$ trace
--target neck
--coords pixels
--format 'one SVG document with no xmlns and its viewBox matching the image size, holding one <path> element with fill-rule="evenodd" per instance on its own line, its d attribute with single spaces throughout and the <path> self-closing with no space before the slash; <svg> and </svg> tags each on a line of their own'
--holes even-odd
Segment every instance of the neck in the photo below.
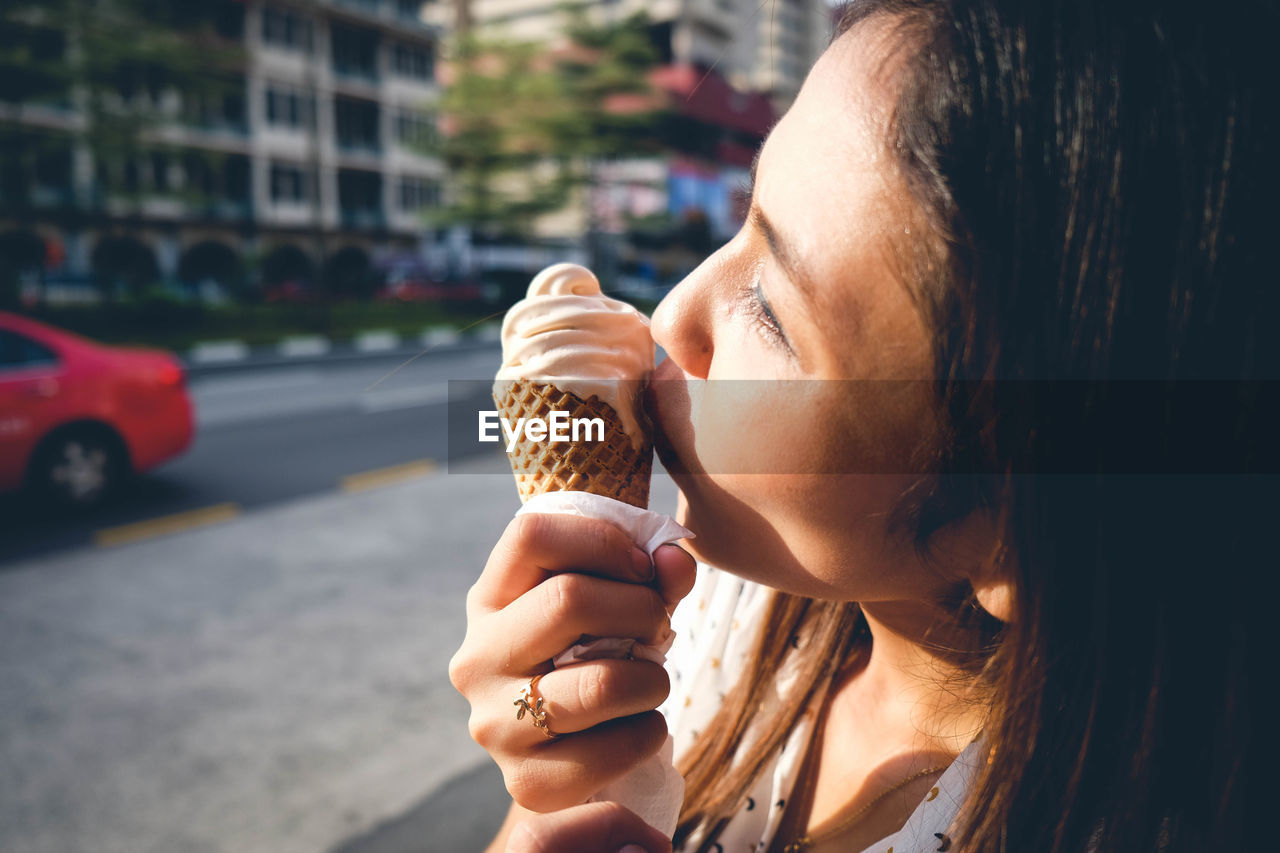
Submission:
<svg viewBox="0 0 1280 853">
<path fill-rule="evenodd" d="M 976 737 L 984 724 L 986 703 L 973 678 L 934 649 L 941 647 L 966 652 L 977 652 L 979 637 L 956 631 L 941 633 L 937 627 L 954 621 L 939 608 L 915 602 L 871 602 L 861 607 L 872 637 L 871 651 L 867 664 L 839 687 L 834 701 L 839 713 L 852 712 L 866 730 L 878 733 L 887 747 L 936 754 L 956 755 Z"/>
</svg>

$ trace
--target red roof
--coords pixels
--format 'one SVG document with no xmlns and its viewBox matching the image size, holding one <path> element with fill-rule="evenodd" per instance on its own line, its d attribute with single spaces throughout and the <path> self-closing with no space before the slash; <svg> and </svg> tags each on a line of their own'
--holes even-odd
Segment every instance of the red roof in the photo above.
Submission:
<svg viewBox="0 0 1280 853">
<path fill-rule="evenodd" d="M 672 97 L 673 105 L 680 113 L 706 123 L 748 133 L 763 138 L 773 126 L 777 117 L 768 98 L 760 94 L 739 92 L 714 70 L 707 71 L 691 65 L 665 65 L 652 72 L 651 79 L 655 86 L 668 92 Z"/>
</svg>

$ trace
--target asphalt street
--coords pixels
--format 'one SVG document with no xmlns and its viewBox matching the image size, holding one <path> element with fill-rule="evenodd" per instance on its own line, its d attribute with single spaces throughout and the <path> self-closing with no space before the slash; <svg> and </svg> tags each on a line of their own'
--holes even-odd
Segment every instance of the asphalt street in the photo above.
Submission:
<svg viewBox="0 0 1280 853">
<path fill-rule="evenodd" d="M 91 518 L 36 524 L 7 538 L 26 542 L 0 568 L 0 850 L 22 853 L 217 851 L 289 853 L 397 853 L 481 850 L 506 810 L 500 775 L 466 733 L 467 706 L 447 681 L 447 661 L 462 639 L 464 595 L 518 501 L 503 455 L 480 456 L 444 470 L 442 381 L 490 375 L 496 349 L 435 355 L 407 366 L 379 384 L 396 364 L 374 363 L 251 369 L 192 378 L 201 419 L 200 440 L 187 457 L 139 481 L 127 502 Z M 656 481 L 654 507 L 671 511 L 675 493 L 668 479 Z"/>
<path fill-rule="evenodd" d="M 53 516 L 27 505 L 20 495 L 0 498 L 0 573 L 16 559 L 50 554 L 65 548 L 144 535 L 151 531 L 255 509 L 280 501 L 412 475 L 425 467 L 445 465 L 445 414 L 449 381 L 491 377 L 500 360 L 500 347 L 490 343 L 454 351 L 431 352 L 410 361 L 401 356 L 315 362 L 293 366 L 273 365 L 194 373 L 188 381 L 198 420 L 194 446 L 183 456 L 130 482 L 107 507 L 77 517 Z"/>
</svg>

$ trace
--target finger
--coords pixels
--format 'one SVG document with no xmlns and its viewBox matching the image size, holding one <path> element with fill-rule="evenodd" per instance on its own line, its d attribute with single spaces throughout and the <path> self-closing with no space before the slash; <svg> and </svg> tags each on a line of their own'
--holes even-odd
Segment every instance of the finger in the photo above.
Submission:
<svg viewBox="0 0 1280 853">
<path fill-rule="evenodd" d="M 545 742 L 527 753 L 525 757 L 502 765 L 506 787 L 515 801 L 523 807 L 538 812 L 546 812 L 583 802 L 606 785 L 626 774 L 659 750 L 667 737 L 666 721 L 656 710 L 639 715 L 613 720 L 572 736 Z"/>
<path fill-rule="evenodd" d="M 652 577 L 652 565 L 647 555 L 633 544 L 629 536 L 609 522 L 578 516 L 538 513 L 517 515 L 508 525 L 492 552 L 484 570 L 468 598 L 469 605 L 491 611 L 501 609 L 554 573 L 573 570 L 635 583 L 647 583 Z"/>
<path fill-rule="evenodd" d="M 682 548 L 674 544 L 663 544 L 653 554 L 657 589 L 662 596 L 670 613 L 675 607 L 692 590 L 696 577 L 696 562 L 692 556 Z"/>
<path fill-rule="evenodd" d="M 647 644 L 657 644 L 666 638 L 670 630 L 670 620 L 661 597 L 650 587 L 611 581 L 580 574 L 566 573 L 552 576 L 514 601 L 495 618 L 512 627 L 501 640 L 508 649 L 503 657 L 506 675 L 521 675 L 538 669 L 547 661 L 578 642 L 582 636 L 631 638 Z"/>
<path fill-rule="evenodd" d="M 539 695 L 543 698 L 549 727 L 554 733 L 564 735 L 580 732 L 615 718 L 631 716 L 655 709 L 664 701 L 670 690 L 669 678 L 663 666 L 647 661 L 612 659 L 599 659 L 556 668 L 542 677 L 538 684 Z"/>
<path fill-rule="evenodd" d="M 581 853 L 618 853 L 628 845 L 636 845 L 647 853 L 670 853 L 671 841 L 646 823 L 634 813 L 617 803 L 602 802 L 587 804 L 531 817 L 514 828 L 508 840 L 507 853 L 560 853 L 572 850 Z"/>
</svg>

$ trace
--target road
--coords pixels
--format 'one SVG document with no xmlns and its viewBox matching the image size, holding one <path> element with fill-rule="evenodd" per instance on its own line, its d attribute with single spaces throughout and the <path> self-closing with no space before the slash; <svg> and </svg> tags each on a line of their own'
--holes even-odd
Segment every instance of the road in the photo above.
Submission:
<svg viewBox="0 0 1280 853">
<path fill-rule="evenodd" d="M 427 355 L 407 363 L 402 357 L 323 362 L 294 366 L 250 367 L 192 375 L 189 385 L 197 414 L 197 438 L 187 454 L 129 484 L 110 506 L 78 518 L 53 518 L 30 509 L 19 496 L 0 500 L 0 572 L 6 563 L 104 539 L 111 541 L 263 507 L 270 504 L 339 488 L 358 489 L 370 483 L 414 474 L 423 467 L 446 464 L 445 410 L 448 381 L 491 377 L 501 357 L 498 346 L 492 344 Z"/>
<path fill-rule="evenodd" d="M 46 519 L 13 535 L 26 552 L 0 563 L 0 846 L 7 853 L 186 853 L 397 853 L 480 850 L 500 820 L 507 800 L 495 767 L 466 734 L 467 706 L 447 681 L 447 662 L 464 635 L 463 599 L 489 549 L 519 502 L 501 453 L 442 466 L 443 408 L 438 383 L 490 373 L 494 349 L 424 357 L 373 388 L 394 364 L 370 362 L 235 371 L 193 378 L 202 434 L 189 456 L 139 481 L 124 505 L 62 525 Z M 675 490 L 660 478 L 653 505 L 670 511 Z"/>
</svg>

